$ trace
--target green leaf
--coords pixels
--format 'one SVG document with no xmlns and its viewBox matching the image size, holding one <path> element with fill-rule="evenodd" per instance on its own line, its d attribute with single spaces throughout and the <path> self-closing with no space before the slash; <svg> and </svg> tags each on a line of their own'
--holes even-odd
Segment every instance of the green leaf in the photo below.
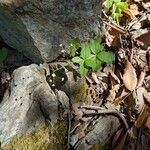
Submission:
<svg viewBox="0 0 150 150">
<path fill-rule="evenodd" d="M 92 56 L 85 60 L 85 64 L 90 67 L 95 71 L 96 71 L 101 68 L 101 61 L 98 59 L 97 59 L 96 55 L 92 55 Z"/>
<path fill-rule="evenodd" d="M 91 54 L 89 44 L 87 41 L 86 43 L 82 45 L 81 54 L 80 56 L 84 59 L 85 59 L 89 57 L 90 57 Z"/>
<path fill-rule="evenodd" d="M 95 54 L 96 54 L 96 52 L 95 41 L 92 39 L 91 38 L 89 45 L 90 43 L 90 48 L 92 53 Z"/>
<path fill-rule="evenodd" d="M 82 77 L 87 75 L 88 71 L 89 68 L 86 66 L 84 62 L 80 63 L 80 69 L 79 67 L 80 73 L 80 74 Z"/>
<path fill-rule="evenodd" d="M 75 63 L 78 63 L 79 64 L 84 61 L 82 58 L 78 57 L 74 57 L 73 59 L 72 57 L 72 61 Z"/>
<path fill-rule="evenodd" d="M 117 7 L 115 3 L 114 3 L 112 7 L 112 11 L 111 9 L 112 15 L 116 12 Z"/>
<path fill-rule="evenodd" d="M 97 54 L 101 51 L 105 50 L 103 44 L 100 42 L 102 42 L 100 37 L 98 36 L 97 35 L 94 39 L 95 48 L 93 53 L 96 54 Z"/>
<path fill-rule="evenodd" d="M 123 10 L 127 8 L 128 6 L 129 5 L 125 2 L 119 2 L 116 4 L 119 9 Z"/>
<path fill-rule="evenodd" d="M 121 1 L 122 0 L 112 0 L 116 3 L 117 3 Z"/>
<path fill-rule="evenodd" d="M 76 54 L 76 52 L 80 47 L 80 39 L 78 38 L 73 38 L 70 45 L 70 54 L 73 58 Z"/>
<path fill-rule="evenodd" d="M 8 54 L 8 50 L 6 48 L 2 48 L 1 50 L 0 48 L 0 62 L 2 62 L 7 58 Z"/>
<path fill-rule="evenodd" d="M 117 17 L 121 17 L 124 16 L 120 13 L 114 13 L 114 16 Z"/>
<path fill-rule="evenodd" d="M 110 9 L 112 7 L 113 1 L 114 0 L 105 0 L 103 4 L 107 9 Z"/>
<path fill-rule="evenodd" d="M 115 58 L 115 54 L 111 52 L 101 51 L 103 52 L 101 52 L 96 56 L 102 61 L 108 63 L 112 63 L 113 60 L 114 62 Z"/>
</svg>

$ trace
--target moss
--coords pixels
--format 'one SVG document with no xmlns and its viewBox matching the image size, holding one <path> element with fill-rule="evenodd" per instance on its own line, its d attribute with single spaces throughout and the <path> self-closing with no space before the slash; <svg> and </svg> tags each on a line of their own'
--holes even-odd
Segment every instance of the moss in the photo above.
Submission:
<svg viewBox="0 0 150 150">
<path fill-rule="evenodd" d="M 48 125 L 44 125 L 38 129 L 29 134 L 20 136 L 18 135 L 11 140 L 9 144 L 5 145 L 0 149 L 3 150 L 48 150 L 50 149 L 55 150 L 62 149 L 65 145 L 65 135 L 67 126 L 66 126 L 64 122 L 63 123 L 61 122 L 55 126 L 55 129 L 53 129 Z"/>
<path fill-rule="evenodd" d="M 90 102 L 91 99 L 90 98 L 88 94 L 87 93 L 88 88 L 88 84 L 87 84 L 85 79 L 81 79 L 81 80 L 74 91 L 73 96 L 74 101 L 77 102 Z"/>
<path fill-rule="evenodd" d="M 100 144 L 98 143 L 94 145 L 95 146 L 90 149 L 91 150 L 107 150 L 112 149 L 107 145 L 109 144 L 101 144 L 103 143 Z"/>
</svg>

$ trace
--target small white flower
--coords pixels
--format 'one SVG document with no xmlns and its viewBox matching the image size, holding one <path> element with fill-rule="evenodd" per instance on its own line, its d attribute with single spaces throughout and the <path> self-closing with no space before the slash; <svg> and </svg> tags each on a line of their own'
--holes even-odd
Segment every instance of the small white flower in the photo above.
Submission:
<svg viewBox="0 0 150 150">
<path fill-rule="evenodd" d="M 50 78 L 49 82 L 51 83 L 52 81 Z"/>
<path fill-rule="evenodd" d="M 52 84 L 52 87 L 55 87 L 55 84 Z"/>
<path fill-rule="evenodd" d="M 58 46 L 62 47 L 64 45 L 61 44 Z"/>
<path fill-rule="evenodd" d="M 64 81 L 64 78 L 60 79 L 63 81 Z"/>
<path fill-rule="evenodd" d="M 63 53 L 67 52 L 63 49 L 60 51 Z"/>
<path fill-rule="evenodd" d="M 71 48 L 73 45 L 74 44 L 70 44 Z"/>
<path fill-rule="evenodd" d="M 53 72 L 52 77 L 56 77 L 56 74 L 54 73 Z"/>
</svg>

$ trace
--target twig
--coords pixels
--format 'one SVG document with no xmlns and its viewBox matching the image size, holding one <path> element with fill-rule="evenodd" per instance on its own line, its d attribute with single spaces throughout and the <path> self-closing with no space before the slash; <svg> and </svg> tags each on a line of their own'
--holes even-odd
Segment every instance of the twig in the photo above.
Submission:
<svg viewBox="0 0 150 150">
<path fill-rule="evenodd" d="M 122 33 L 123 34 L 127 33 L 123 30 L 125 29 L 122 29 L 122 28 L 115 25 L 113 25 L 107 22 L 103 21 L 105 24 L 109 26 Z"/>
<path fill-rule="evenodd" d="M 69 150 L 70 147 L 70 140 L 71 126 L 71 109 L 70 107 L 68 114 L 68 127 L 67 140 L 67 144 Z"/>
<path fill-rule="evenodd" d="M 120 118 L 124 125 L 127 131 L 129 128 L 129 127 L 126 121 L 126 120 L 123 115 L 116 110 L 109 109 L 105 109 L 97 106 L 82 106 L 79 108 L 84 109 L 91 109 L 98 110 L 98 112 L 93 113 L 89 112 L 91 113 L 87 112 L 84 112 L 85 115 L 94 115 L 109 114 L 115 114 Z"/>
</svg>

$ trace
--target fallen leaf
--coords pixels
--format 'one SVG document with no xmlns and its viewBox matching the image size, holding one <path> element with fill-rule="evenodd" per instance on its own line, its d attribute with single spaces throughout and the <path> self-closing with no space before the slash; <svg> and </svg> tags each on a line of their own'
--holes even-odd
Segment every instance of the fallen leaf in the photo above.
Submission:
<svg viewBox="0 0 150 150">
<path fill-rule="evenodd" d="M 130 10 L 134 16 L 138 15 L 139 14 L 138 7 L 136 4 L 133 4 L 129 6 Z"/>
<path fill-rule="evenodd" d="M 149 115 L 146 121 L 145 126 L 149 128 L 150 130 L 150 115 Z"/>
<path fill-rule="evenodd" d="M 116 93 L 117 95 L 119 88 L 120 90 L 120 84 L 116 84 L 116 86 L 115 84 L 109 92 L 109 96 L 108 94 L 107 101 L 108 101 L 112 103 L 113 103 L 116 97 Z"/>
<path fill-rule="evenodd" d="M 113 149 L 114 150 L 122 150 L 124 146 L 128 133 L 128 131 L 126 131 L 126 133 L 120 137 L 120 139 L 118 143 Z M 124 132 L 123 130 L 122 132 Z"/>
<path fill-rule="evenodd" d="M 109 31 L 107 31 L 105 32 L 105 36 L 106 40 L 105 38 L 106 44 L 109 48 L 111 46 L 113 41 L 115 37 L 115 36 L 110 34 Z"/>
<path fill-rule="evenodd" d="M 120 80 L 114 72 L 113 72 L 111 67 L 110 66 L 106 66 L 103 71 L 108 75 L 110 74 L 120 85 Z"/>
<path fill-rule="evenodd" d="M 142 70 L 137 84 L 137 88 L 141 86 L 142 86 L 143 82 L 144 82 L 145 76 L 146 74 L 144 69 L 143 72 Z"/>
<path fill-rule="evenodd" d="M 123 12 L 124 14 L 132 19 L 136 18 L 135 17 L 135 16 L 129 8 L 127 8 L 123 10 Z"/>
<path fill-rule="evenodd" d="M 120 129 L 116 132 L 112 141 L 112 147 L 114 147 L 116 143 L 120 141 L 120 137 L 122 133 L 124 130 L 122 127 L 121 129 Z"/>
<path fill-rule="evenodd" d="M 138 114 L 139 113 L 140 113 L 145 103 L 144 104 L 144 99 L 143 95 L 145 92 L 146 91 L 144 87 L 140 87 L 136 89 L 133 93 L 135 92 L 134 96 L 135 106 L 136 107 L 134 107 Z"/>
<path fill-rule="evenodd" d="M 146 105 L 144 105 L 142 110 L 141 111 L 140 116 L 139 114 L 138 118 L 135 122 L 135 127 L 139 128 L 140 127 L 142 126 L 145 120 L 149 114 L 148 110 L 148 106 Z"/>
<path fill-rule="evenodd" d="M 136 87 L 137 83 L 137 78 L 135 70 L 131 63 L 127 60 L 126 67 L 124 71 L 123 78 L 123 82 L 125 86 L 129 91 L 133 91 Z"/>
<path fill-rule="evenodd" d="M 150 105 L 150 92 L 147 92 L 143 94 L 145 99 L 146 99 L 146 100 Z"/>
<path fill-rule="evenodd" d="M 92 71 L 91 76 L 95 83 L 100 84 L 100 81 L 99 81 L 97 76 L 95 72 L 93 72 Z"/>
</svg>

